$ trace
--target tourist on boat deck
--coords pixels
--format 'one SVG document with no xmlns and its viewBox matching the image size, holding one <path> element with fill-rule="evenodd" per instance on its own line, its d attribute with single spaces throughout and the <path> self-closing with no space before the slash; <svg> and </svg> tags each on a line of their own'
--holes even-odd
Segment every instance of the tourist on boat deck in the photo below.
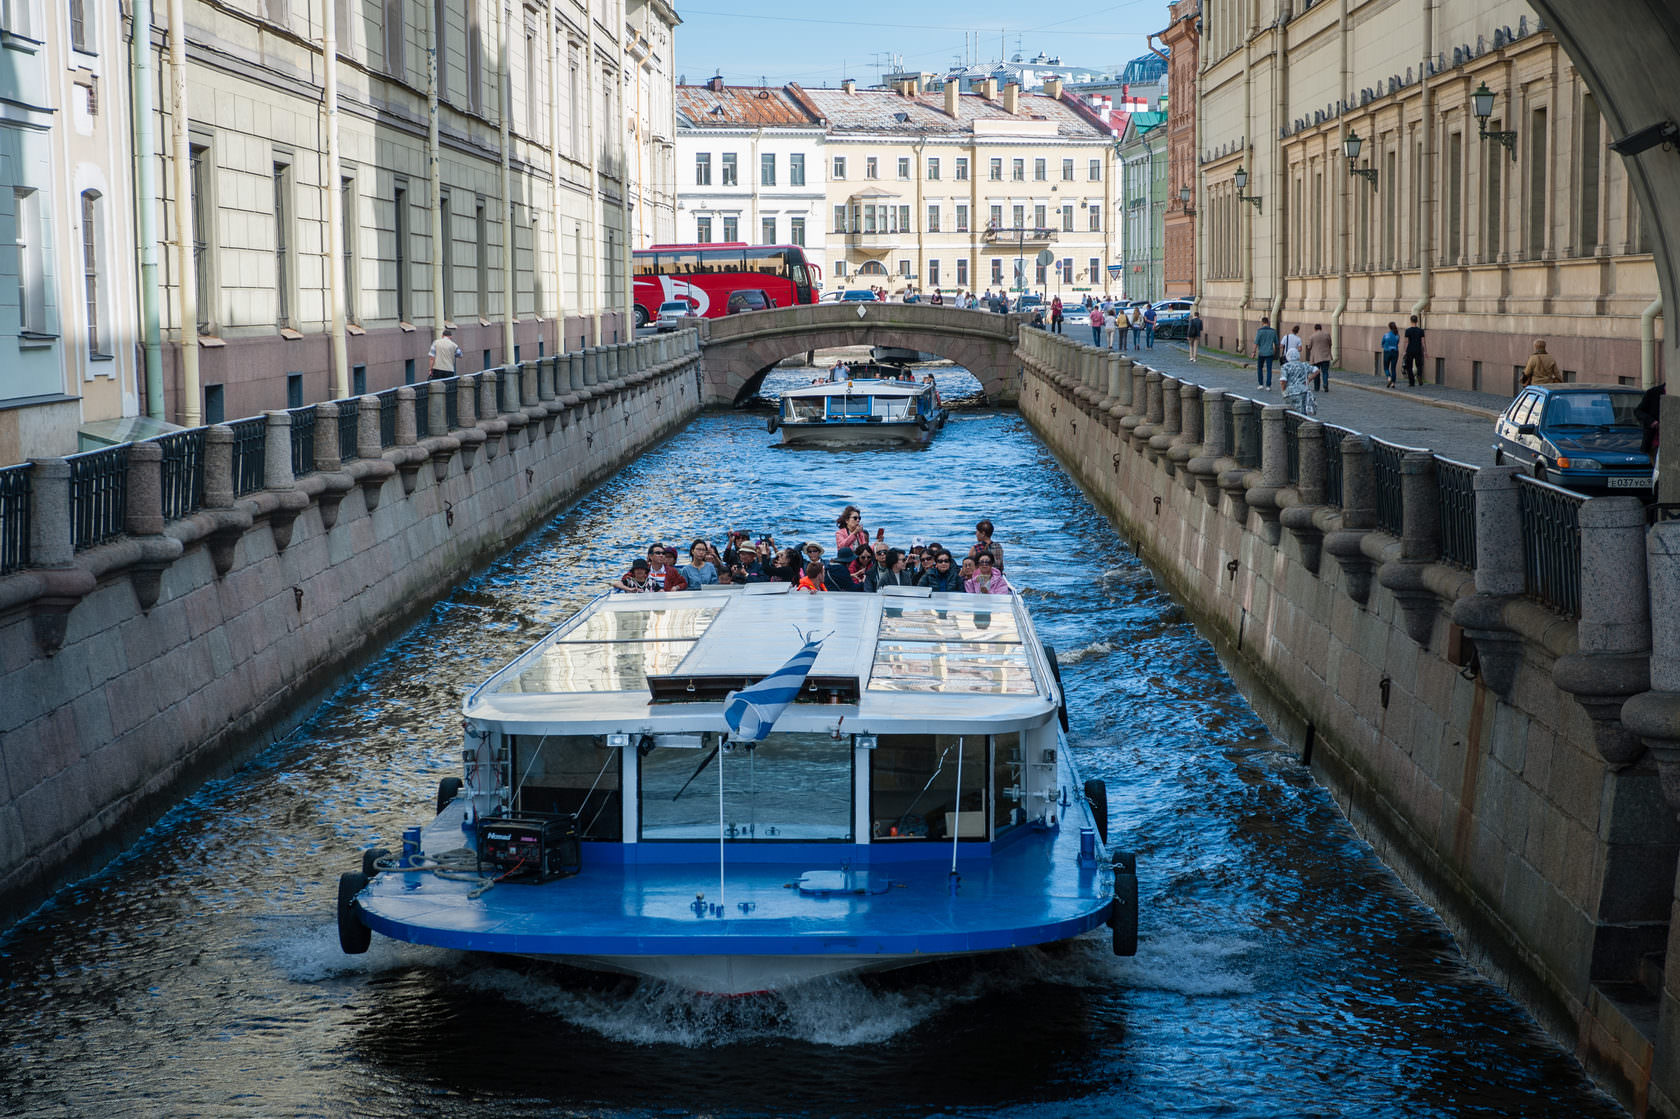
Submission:
<svg viewBox="0 0 1680 1119">
<path fill-rule="evenodd" d="M 869 547 L 869 537 L 867 531 L 861 526 L 861 512 L 854 505 L 847 505 L 836 520 L 835 544 L 837 549 L 850 548 L 856 553 Z"/>
<path fill-rule="evenodd" d="M 1001 572 L 1004 568 L 1003 547 L 993 539 L 994 525 L 989 519 L 983 519 L 975 524 L 975 544 L 969 549 L 969 555 L 976 559 L 984 552 L 989 552 L 993 558 L 997 569 Z"/>
<path fill-rule="evenodd" d="M 801 566 L 798 553 L 792 548 L 778 550 L 769 573 L 771 581 L 786 583 L 797 583 L 801 574 Z"/>
<path fill-rule="evenodd" d="M 837 550 L 835 559 L 825 565 L 825 589 L 831 591 L 858 591 L 862 589 L 852 573 L 852 565 L 856 558 L 852 548 L 842 547 Z"/>
<path fill-rule="evenodd" d="M 689 550 L 690 562 L 676 568 L 691 589 L 718 582 L 721 569 L 720 565 L 711 558 L 710 545 L 703 540 L 697 539 L 692 542 Z"/>
<path fill-rule="evenodd" d="M 822 546 L 812 542 L 804 544 L 800 550 L 803 557 L 800 563 L 802 567 L 810 562 L 825 563 Z"/>
<path fill-rule="evenodd" d="M 628 593 L 646 593 L 654 590 L 649 581 L 650 566 L 647 560 L 638 557 L 632 562 L 630 570 L 619 578 L 616 589 Z"/>
<path fill-rule="evenodd" d="M 847 365 L 843 362 L 837 362 L 831 369 L 828 378 L 830 382 L 841 382 L 850 378 L 850 371 Z"/>
<path fill-rule="evenodd" d="M 943 593 L 955 593 L 963 590 L 962 580 L 951 555 L 947 552 L 937 553 L 932 570 L 922 578 L 921 585 L 929 587 L 933 591 Z"/>
<path fill-rule="evenodd" d="M 872 548 L 867 545 L 856 553 L 856 557 L 849 568 L 849 572 L 860 590 L 870 590 L 874 589 L 869 585 L 870 578 L 877 565 L 876 557 Z"/>
<path fill-rule="evenodd" d="M 907 569 L 907 555 L 898 548 L 885 549 L 884 559 L 876 563 L 868 590 L 879 591 L 886 586 L 914 586 L 918 577 Z"/>
<path fill-rule="evenodd" d="M 1011 588 L 1001 571 L 997 569 L 990 554 L 983 553 L 975 560 L 976 570 L 973 576 L 965 579 L 964 588 L 968 593 L 991 594 L 1009 594 Z"/>
<path fill-rule="evenodd" d="M 688 589 L 688 582 L 675 566 L 676 550 L 657 543 L 648 550 L 648 562 L 650 566 L 649 581 L 652 590 L 661 592 L 684 591 Z"/>
<path fill-rule="evenodd" d="M 969 580 L 973 578 L 976 572 L 976 562 L 974 556 L 965 556 L 960 561 L 960 566 L 959 570 L 962 581 L 966 585 Z"/>
<path fill-rule="evenodd" d="M 820 593 L 824 591 L 823 583 L 825 578 L 824 567 L 819 561 L 807 564 L 796 585 L 794 590 L 815 593 Z"/>
</svg>

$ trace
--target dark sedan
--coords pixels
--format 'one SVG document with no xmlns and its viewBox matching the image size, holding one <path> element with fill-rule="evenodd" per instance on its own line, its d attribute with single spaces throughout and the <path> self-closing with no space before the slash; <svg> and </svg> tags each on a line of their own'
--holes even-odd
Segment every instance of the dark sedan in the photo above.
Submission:
<svg viewBox="0 0 1680 1119">
<path fill-rule="evenodd" d="M 1629 492 L 1640 497 L 1650 492 L 1653 465 L 1649 456 L 1641 451 L 1641 428 L 1635 413 L 1643 394 L 1636 388 L 1598 385 L 1554 384 L 1526 387 L 1495 422 L 1494 456 L 1496 464 L 1508 461 L 1528 468 L 1535 477 L 1580 490 Z"/>
</svg>

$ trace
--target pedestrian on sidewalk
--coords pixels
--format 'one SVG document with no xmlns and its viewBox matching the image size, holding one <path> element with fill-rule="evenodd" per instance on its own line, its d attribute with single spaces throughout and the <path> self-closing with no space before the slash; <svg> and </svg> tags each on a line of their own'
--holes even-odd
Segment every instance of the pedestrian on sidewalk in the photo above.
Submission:
<svg viewBox="0 0 1680 1119">
<path fill-rule="evenodd" d="M 1090 309 L 1089 319 L 1093 338 L 1093 347 L 1101 347 L 1103 343 L 1103 334 L 1105 319 L 1102 309 L 1100 305 L 1092 305 Z"/>
<path fill-rule="evenodd" d="M 1144 326 L 1145 342 L 1146 348 L 1153 348 L 1155 324 L 1157 320 L 1157 312 L 1152 304 L 1144 310 L 1142 315 Z"/>
<path fill-rule="evenodd" d="M 1521 378 L 1521 385 L 1561 383 L 1562 377 L 1556 359 L 1547 352 L 1547 342 L 1543 339 L 1535 339 L 1532 354 L 1525 365 Z"/>
<path fill-rule="evenodd" d="M 1311 385 L 1318 372 L 1315 366 L 1297 358 L 1285 362 L 1280 370 L 1282 392 L 1286 407 L 1306 415 L 1315 415 L 1317 411 L 1316 398 L 1311 389 Z"/>
<path fill-rule="evenodd" d="M 1058 334 L 1063 333 L 1064 310 L 1062 302 L 1059 295 L 1053 298 L 1051 305 L 1051 332 Z"/>
<path fill-rule="evenodd" d="M 1278 333 L 1270 324 L 1269 316 L 1263 316 L 1254 340 L 1257 363 L 1257 387 L 1268 389 L 1272 388 L 1272 369 L 1278 346 Z"/>
<path fill-rule="evenodd" d="M 1415 387 L 1423 382 L 1424 340 L 1425 332 L 1419 324 L 1419 317 L 1414 313 L 1410 318 L 1410 324 L 1404 333 L 1405 347 L 1402 365 L 1410 387 Z"/>
<path fill-rule="evenodd" d="M 1188 345 L 1190 363 L 1197 363 L 1197 358 L 1199 347 L 1199 342 L 1203 332 L 1203 323 L 1196 311 L 1192 310 L 1186 325 L 1186 330 L 1185 334 Z"/>
<path fill-rule="evenodd" d="M 1317 367 L 1318 375 L 1313 386 L 1317 391 L 1329 393 L 1329 377 L 1332 354 L 1332 345 L 1330 337 L 1321 324 L 1315 324 L 1314 331 L 1308 343 L 1307 361 Z"/>
<path fill-rule="evenodd" d="M 1123 348 L 1124 333 L 1120 326 L 1120 312 L 1117 305 L 1110 301 L 1105 303 L 1104 336 L 1106 349 L 1110 351 L 1117 351 Z"/>
<path fill-rule="evenodd" d="M 1307 345 L 1301 334 L 1301 325 L 1296 325 L 1281 338 L 1279 346 L 1279 355 L 1283 362 L 1303 360 Z"/>
<path fill-rule="evenodd" d="M 428 353 L 429 361 L 428 380 L 444 379 L 455 376 L 455 368 L 456 360 L 461 348 L 453 338 L 453 327 L 445 325 L 440 335 L 431 346 Z"/>
<path fill-rule="evenodd" d="M 1143 328 L 1143 318 L 1140 309 L 1135 305 L 1130 308 L 1128 317 L 1132 338 L 1132 345 L 1134 349 L 1140 348 Z"/>
<path fill-rule="evenodd" d="M 1399 353 L 1400 337 L 1397 324 L 1390 320 L 1387 332 L 1381 339 L 1382 366 L 1387 388 L 1394 388 L 1396 383 L 1397 368 Z"/>
</svg>

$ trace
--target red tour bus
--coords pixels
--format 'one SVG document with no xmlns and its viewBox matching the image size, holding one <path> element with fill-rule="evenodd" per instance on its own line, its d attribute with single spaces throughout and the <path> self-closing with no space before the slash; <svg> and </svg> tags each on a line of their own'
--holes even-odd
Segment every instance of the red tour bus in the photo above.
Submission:
<svg viewBox="0 0 1680 1119">
<path fill-rule="evenodd" d="M 814 303 L 820 286 L 820 269 L 806 260 L 803 248 L 796 245 L 753 246 L 738 242 L 720 243 L 657 245 L 633 253 L 635 326 L 641 327 L 656 317 L 663 302 L 688 300 L 701 317 L 719 317 L 725 314 L 730 293 L 740 289 L 763 290 L 777 307 Z"/>
</svg>

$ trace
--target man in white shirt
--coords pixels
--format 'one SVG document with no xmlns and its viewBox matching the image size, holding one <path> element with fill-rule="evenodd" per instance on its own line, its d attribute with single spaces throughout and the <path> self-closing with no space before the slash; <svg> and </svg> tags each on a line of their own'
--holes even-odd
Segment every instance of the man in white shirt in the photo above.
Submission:
<svg viewBox="0 0 1680 1119">
<path fill-rule="evenodd" d="M 429 362 L 429 379 L 440 379 L 454 376 L 456 361 L 460 348 L 452 337 L 453 327 L 445 326 L 441 337 L 434 341 L 428 352 Z"/>
</svg>

